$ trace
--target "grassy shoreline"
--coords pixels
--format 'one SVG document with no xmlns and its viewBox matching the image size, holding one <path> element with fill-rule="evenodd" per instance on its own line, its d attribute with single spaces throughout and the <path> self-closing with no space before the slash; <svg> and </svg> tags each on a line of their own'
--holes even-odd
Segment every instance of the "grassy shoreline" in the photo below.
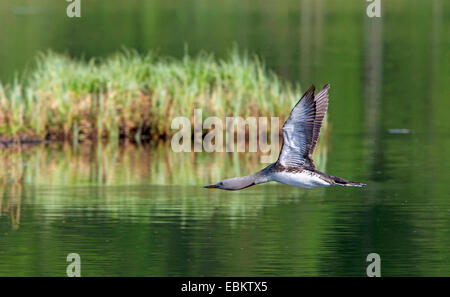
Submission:
<svg viewBox="0 0 450 297">
<path fill-rule="evenodd" d="M 299 86 L 282 80 L 265 66 L 258 57 L 240 53 L 235 49 L 230 51 L 226 59 L 215 59 L 212 54 L 203 53 L 196 56 L 185 55 L 182 59 L 159 57 L 151 52 L 142 56 L 134 51 L 125 50 L 105 58 L 85 61 L 49 51 L 38 56 L 35 69 L 21 82 L 17 81 L 9 85 L 0 85 L 0 141 L 17 140 L 71 139 L 75 140 L 109 138 L 154 139 L 166 138 L 177 132 L 170 129 L 171 119 L 178 116 L 190 117 L 193 113 L 194 108 L 202 108 L 204 117 L 215 116 L 222 118 L 229 116 L 271 116 L 287 115 L 300 94 Z"/>
</svg>

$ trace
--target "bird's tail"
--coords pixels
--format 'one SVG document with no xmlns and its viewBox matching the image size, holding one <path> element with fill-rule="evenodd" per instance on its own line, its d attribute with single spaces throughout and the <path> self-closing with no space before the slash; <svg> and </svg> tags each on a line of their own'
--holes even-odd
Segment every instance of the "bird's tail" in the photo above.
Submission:
<svg viewBox="0 0 450 297">
<path fill-rule="evenodd" d="M 336 185 L 345 186 L 361 187 L 365 187 L 366 185 L 366 184 L 358 182 L 347 181 L 347 180 L 337 177 L 334 176 L 332 177 Z"/>
</svg>

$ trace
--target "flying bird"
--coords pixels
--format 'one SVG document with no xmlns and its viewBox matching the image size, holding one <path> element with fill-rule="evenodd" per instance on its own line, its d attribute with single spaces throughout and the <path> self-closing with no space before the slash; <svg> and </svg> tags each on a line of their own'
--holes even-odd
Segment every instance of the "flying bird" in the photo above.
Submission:
<svg viewBox="0 0 450 297">
<path fill-rule="evenodd" d="M 337 185 L 343 186 L 364 187 L 363 183 L 349 181 L 335 176 L 332 176 L 317 170 L 312 159 L 312 155 L 317 144 L 322 123 L 324 117 L 328 107 L 329 97 L 328 91 L 330 87 L 327 83 L 316 95 L 314 95 L 315 89 L 314 84 L 309 88 L 292 110 L 289 117 L 282 127 L 283 137 L 283 144 L 277 161 L 258 172 L 249 176 L 226 179 L 215 184 L 206 186 L 204 188 L 214 188 L 226 190 L 239 190 L 247 188 L 254 185 L 274 181 L 292 186 L 304 188 L 312 188 Z"/>
</svg>

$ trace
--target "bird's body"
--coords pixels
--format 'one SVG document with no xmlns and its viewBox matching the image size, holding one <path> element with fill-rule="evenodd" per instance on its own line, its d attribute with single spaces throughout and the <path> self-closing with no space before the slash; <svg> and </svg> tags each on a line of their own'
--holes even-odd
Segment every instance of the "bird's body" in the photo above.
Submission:
<svg viewBox="0 0 450 297">
<path fill-rule="evenodd" d="M 319 174 L 313 171 L 305 170 L 300 171 L 296 172 L 283 171 L 277 172 L 273 174 L 273 181 L 275 181 L 292 186 L 304 188 L 313 188 L 333 185 L 328 180 L 324 178 Z"/>
<path fill-rule="evenodd" d="M 328 92 L 329 86 L 328 84 L 314 96 L 314 86 L 311 86 L 293 109 L 288 119 L 283 126 L 283 143 L 278 160 L 257 173 L 249 176 L 227 179 L 213 185 L 205 186 L 205 188 L 217 188 L 227 190 L 238 190 L 262 183 L 274 181 L 292 186 L 304 188 L 312 188 L 336 185 L 362 187 L 366 184 L 355 182 L 351 182 L 338 177 L 329 175 L 316 170 L 314 163 L 312 159 L 312 154 L 317 144 L 318 139 L 322 122 L 328 107 Z"/>
</svg>

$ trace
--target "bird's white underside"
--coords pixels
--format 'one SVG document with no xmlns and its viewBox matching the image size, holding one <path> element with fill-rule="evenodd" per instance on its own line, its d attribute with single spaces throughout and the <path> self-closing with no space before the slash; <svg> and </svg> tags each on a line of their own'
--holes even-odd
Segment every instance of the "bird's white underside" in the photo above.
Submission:
<svg viewBox="0 0 450 297">
<path fill-rule="evenodd" d="M 298 173 L 284 172 L 278 172 L 273 174 L 273 180 L 281 183 L 297 187 L 306 188 L 314 188 L 319 187 L 330 186 L 331 184 L 320 178 L 316 175 L 306 171 Z"/>
</svg>

